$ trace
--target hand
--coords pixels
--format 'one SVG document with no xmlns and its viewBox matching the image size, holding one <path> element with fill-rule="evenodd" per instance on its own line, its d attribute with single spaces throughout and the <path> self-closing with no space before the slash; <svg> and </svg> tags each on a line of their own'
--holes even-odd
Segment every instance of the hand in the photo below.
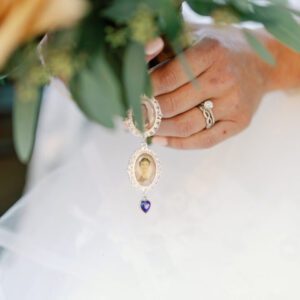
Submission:
<svg viewBox="0 0 300 300">
<path fill-rule="evenodd" d="M 162 39 L 163 38 L 156 38 L 147 44 L 145 48 L 146 60 L 148 62 L 150 61 L 158 55 L 162 51 L 164 47 L 164 43 Z"/>
<path fill-rule="evenodd" d="M 155 97 L 159 101 L 164 118 L 157 134 L 153 139 L 153 143 L 180 149 L 192 149 L 209 148 L 240 132 L 248 126 L 266 90 L 266 71 L 269 67 L 252 51 L 245 41 L 239 40 L 232 48 L 224 46 L 217 38 L 206 38 L 185 51 L 185 57 L 194 75 L 194 83 L 190 81 L 178 58 L 172 60 L 156 70 L 151 74 Z M 213 111 L 216 122 L 212 128 L 205 129 L 206 124 L 202 112 L 197 106 L 207 99 L 213 100 L 214 106 Z"/>
</svg>

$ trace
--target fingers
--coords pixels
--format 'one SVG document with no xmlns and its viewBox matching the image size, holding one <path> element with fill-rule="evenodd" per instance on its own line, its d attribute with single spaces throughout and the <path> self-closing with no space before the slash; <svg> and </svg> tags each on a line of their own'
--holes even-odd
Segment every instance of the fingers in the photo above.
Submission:
<svg viewBox="0 0 300 300">
<path fill-rule="evenodd" d="M 205 149 L 210 148 L 236 134 L 240 131 L 238 127 L 235 122 L 231 121 L 220 121 L 211 128 L 210 129 L 201 131 L 189 137 L 184 138 L 180 137 L 167 137 L 155 136 L 152 140 L 153 143 L 158 145 L 171 147 L 177 149 L 186 149 L 184 150 L 193 149 Z"/>
<path fill-rule="evenodd" d="M 163 119 L 159 129 L 156 134 L 160 136 L 177 137 L 188 137 L 196 133 L 201 131 L 206 128 L 206 124 L 205 119 L 202 112 L 198 107 L 194 107 L 194 108 L 176 116 L 172 118 L 167 119 Z M 231 114 L 231 106 L 227 105 L 227 101 L 224 100 L 220 101 L 214 101 L 216 104 L 213 109 L 213 113 L 216 121 L 224 120 L 227 116 Z"/>
<path fill-rule="evenodd" d="M 197 87 L 194 83 L 190 82 L 181 87 L 176 90 L 166 94 L 155 97 L 159 102 L 164 118 L 170 118 L 180 114 L 191 109 L 205 100 L 218 97 L 224 95 L 226 91 L 230 89 L 231 82 L 227 81 L 222 81 L 218 79 L 218 74 L 212 70 L 206 72 L 202 75 L 197 78 L 196 81 Z"/>
<path fill-rule="evenodd" d="M 187 137 L 191 135 L 204 129 L 205 127 L 205 121 L 202 113 L 199 108 L 193 108 L 193 109 L 179 115 L 173 118 L 167 119 L 163 119 L 160 126 L 158 132 L 157 130 L 157 135 L 161 136 L 174 137 Z"/>
<path fill-rule="evenodd" d="M 164 43 L 162 39 L 160 38 L 161 37 L 157 38 L 148 43 L 145 48 L 146 60 L 148 62 L 152 60 L 155 57 L 162 51 L 164 47 Z"/>
<path fill-rule="evenodd" d="M 191 79 L 184 68 L 182 62 L 178 56 L 172 60 L 161 67 L 153 71 L 151 75 L 153 86 L 154 92 L 154 96 L 168 93 L 182 86 L 187 83 Z M 212 64 L 216 57 L 216 51 L 214 50 L 218 44 L 217 40 L 205 39 L 203 41 L 193 47 L 186 50 L 183 54 L 188 65 L 191 70 L 193 76 L 191 77 L 195 78 L 209 68 Z"/>
</svg>

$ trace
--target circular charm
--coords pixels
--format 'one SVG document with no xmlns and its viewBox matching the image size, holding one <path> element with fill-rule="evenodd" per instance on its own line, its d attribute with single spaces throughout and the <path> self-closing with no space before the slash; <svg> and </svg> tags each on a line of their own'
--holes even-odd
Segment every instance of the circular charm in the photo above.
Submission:
<svg viewBox="0 0 300 300">
<path fill-rule="evenodd" d="M 125 123 L 126 127 L 130 130 L 133 135 L 146 138 L 154 135 L 158 129 L 160 125 L 162 119 L 162 115 L 159 103 L 158 102 L 154 97 L 150 98 L 144 95 L 141 98 L 142 111 L 144 122 L 144 132 L 141 132 L 137 127 L 135 123 L 133 113 L 131 109 L 128 113 L 128 116 L 125 121 Z"/>
<path fill-rule="evenodd" d="M 128 173 L 131 181 L 133 185 L 141 190 L 145 193 L 153 187 L 157 183 L 160 176 L 160 163 L 154 152 L 150 150 L 147 146 L 143 146 L 143 147 L 137 150 L 132 156 L 129 163 L 128 169 Z"/>
</svg>

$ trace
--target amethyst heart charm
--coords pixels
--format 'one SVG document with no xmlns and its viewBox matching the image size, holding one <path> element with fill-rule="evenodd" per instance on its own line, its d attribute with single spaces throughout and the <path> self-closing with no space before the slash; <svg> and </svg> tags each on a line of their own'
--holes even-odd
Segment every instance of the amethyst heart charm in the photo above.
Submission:
<svg viewBox="0 0 300 300">
<path fill-rule="evenodd" d="M 148 200 L 142 200 L 140 206 L 144 213 L 147 213 L 151 207 L 151 202 Z"/>
</svg>

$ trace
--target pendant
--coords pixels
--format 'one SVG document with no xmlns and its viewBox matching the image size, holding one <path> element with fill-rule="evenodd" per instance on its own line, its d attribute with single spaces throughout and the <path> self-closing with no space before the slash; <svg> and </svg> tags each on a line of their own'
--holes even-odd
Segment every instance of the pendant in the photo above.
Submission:
<svg viewBox="0 0 300 300">
<path fill-rule="evenodd" d="M 161 169 L 160 163 L 155 153 L 151 150 L 149 148 L 145 142 L 132 156 L 129 162 L 128 168 L 128 172 L 132 185 L 143 193 L 143 198 L 140 204 L 141 208 L 145 213 L 149 210 L 151 206 L 151 202 L 148 200 L 146 195 L 150 189 L 154 187 L 157 183 L 160 177 Z"/>
<path fill-rule="evenodd" d="M 136 126 L 132 110 L 129 111 L 127 117 L 125 121 L 125 125 L 133 135 L 145 139 L 154 135 L 157 131 L 161 123 L 162 115 L 160 107 L 158 101 L 154 97 L 150 98 L 144 95 L 141 98 L 142 110 L 144 118 L 144 132 L 141 132 Z"/>
<path fill-rule="evenodd" d="M 157 131 L 160 125 L 162 118 L 161 110 L 158 102 L 154 97 L 150 98 L 143 96 L 141 98 L 141 102 L 144 119 L 144 132 L 142 132 L 137 128 L 132 111 L 128 111 L 128 116 L 125 122 L 126 127 L 130 130 L 133 135 L 143 138 L 141 148 L 135 151 L 129 161 L 128 170 L 129 177 L 133 186 L 137 188 L 143 193 L 143 197 L 140 203 L 140 207 L 144 213 L 147 213 L 151 207 L 151 202 L 148 200 L 146 195 L 151 188 L 156 185 L 159 179 L 161 171 L 160 163 L 156 155 L 148 146 L 146 142 L 147 137 L 153 136 Z"/>
</svg>

